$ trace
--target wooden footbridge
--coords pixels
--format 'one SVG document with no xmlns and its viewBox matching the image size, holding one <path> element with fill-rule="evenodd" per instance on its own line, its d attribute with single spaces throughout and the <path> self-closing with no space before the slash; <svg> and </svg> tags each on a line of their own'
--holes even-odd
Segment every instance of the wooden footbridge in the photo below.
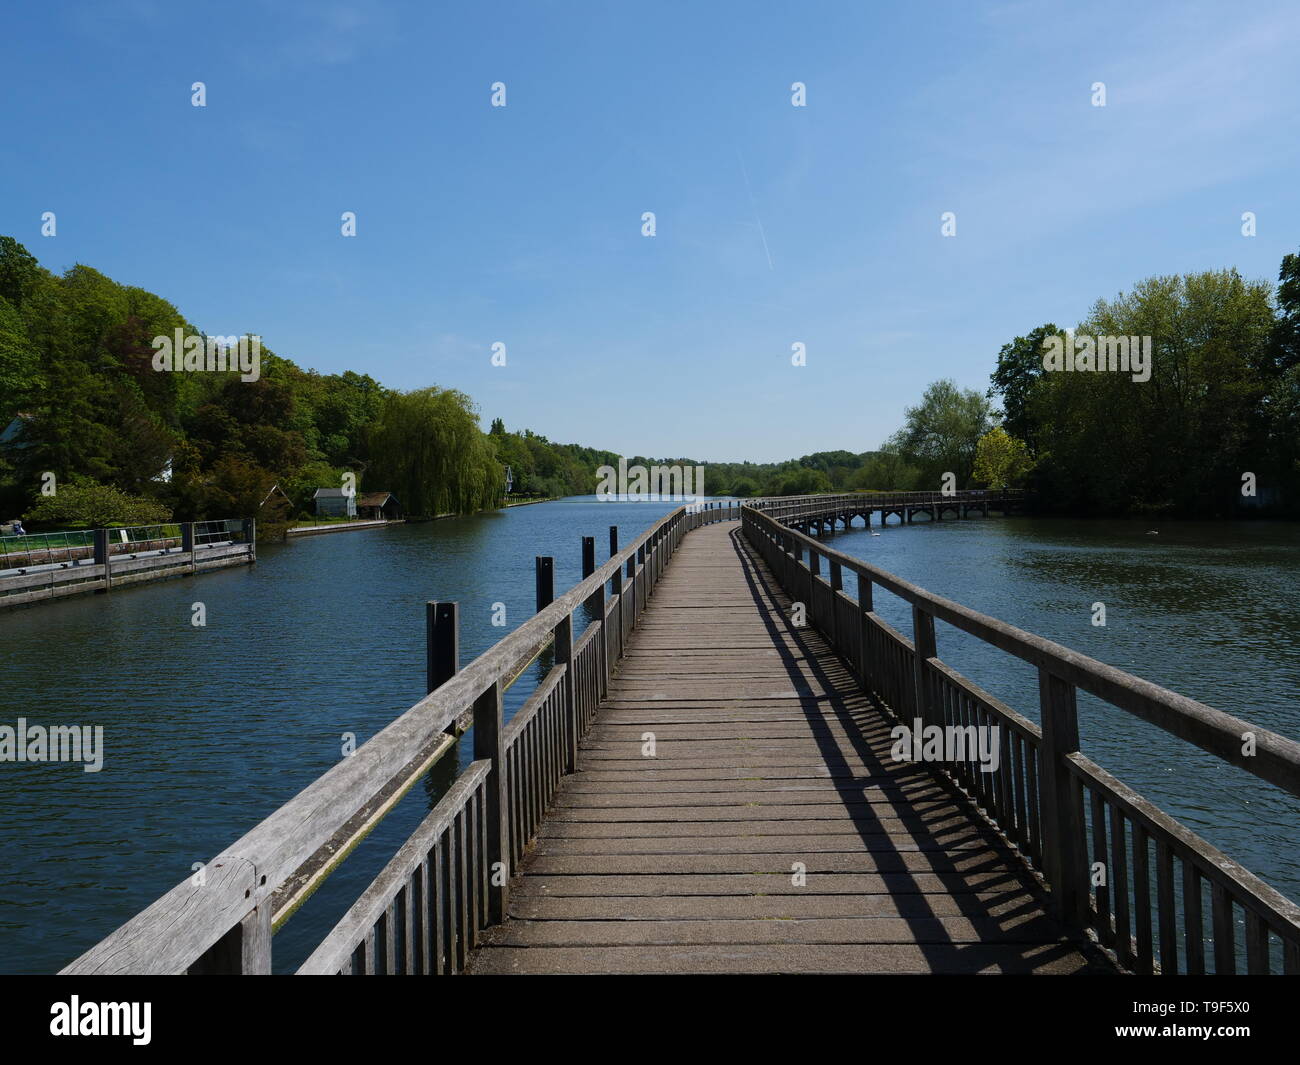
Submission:
<svg viewBox="0 0 1300 1065">
<path fill-rule="evenodd" d="M 843 511 L 843 500 L 810 498 L 678 509 L 596 566 L 590 541 L 584 544 L 585 580 L 553 600 L 539 560 L 539 613 L 464 669 L 457 670 L 455 606 L 431 606 L 429 695 L 208 864 L 202 885 L 190 877 L 63 970 L 67 972 L 271 972 L 273 932 L 413 783 L 472 726 L 473 761 L 299 970 L 303 973 L 867 973 L 1300 972 L 1300 908 L 1117 780 L 1079 750 L 1075 691 L 1090 693 L 1295 795 L 1300 793 L 1300 745 L 929 593 L 790 527 Z M 1034 722 L 952 670 L 937 654 L 936 621 L 958 628 L 1039 669 L 1040 703 Z M 501 694 L 541 652 L 550 669 L 523 707 L 504 723 Z M 873 609 L 876 594 L 894 594 L 912 606 L 912 634 L 895 631 Z M 899 752 L 895 728 L 919 726 L 924 741 Z"/>
<path fill-rule="evenodd" d="M 975 514 L 986 517 L 994 510 L 1006 515 L 1022 509 L 1025 497 L 1022 489 L 996 489 L 944 492 L 887 492 L 853 493 L 797 499 L 763 501 L 764 510 L 791 527 L 802 531 L 819 533 L 832 532 L 839 523 L 847 530 L 855 518 L 862 518 L 865 526 L 870 526 L 873 515 L 879 514 L 879 522 L 883 527 L 891 516 L 897 517 L 900 523 L 910 524 L 922 513 L 931 521 L 942 521 L 947 516 L 965 518 Z"/>
</svg>

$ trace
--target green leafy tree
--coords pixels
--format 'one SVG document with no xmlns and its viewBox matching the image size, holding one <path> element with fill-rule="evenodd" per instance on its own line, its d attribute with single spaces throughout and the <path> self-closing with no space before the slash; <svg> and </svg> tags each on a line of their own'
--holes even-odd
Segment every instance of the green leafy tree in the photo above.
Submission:
<svg viewBox="0 0 1300 1065">
<path fill-rule="evenodd" d="M 1271 340 L 1272 358 L 1272 369 L 1279 375 L 1300 364 L 1300 254 L 1293 253 L 1284 256 L 1280 269 L 1276 298 L 1278 314 Z"/>
<path fill-rule="evenodd" d="M 1043 345 L 1048 337 L 1065 335 L 1055 324 L 1049 323 L 1038 327 L 1023 337 L 1017 337 L 1000 349 L 995 370 L 991 376 L 991 386 L 987 394 L 989 398 L 999 397 L 1002 404 L 1002 422 L 1011 436 L 1025 440 L 1033 451 L 1033 436 L 1035 428 L 1027 410 L 1027 404 L 1035 386 L 1043 374 Z"/>
<path fill-rule="evenodd" d="M 960 389 L 953 380 L 944 379 L 927 386 L 919 405 L 905 410 L 906 423 L 889 443 L 911 464 L 920 468 L 924 485 L 937 489 L 945 472 L 955 474 L 958 486 L 967 484 L 972 474 L 978 440 L 991 428 L 993 413 L 989 400 L 974 390 Z"/>
<path fill-rule="evenodd" d="M 80 478 L 58 486 L 54 495 L 42 496 L 23 518 L 33 525 L 66 525 L 96 527 L 115 525 L 144 525 L 165 522 L 171 518 L 171 511 L 152 500 L 128 495 L 111 486 Z"/>
<path fill-rule="evenodd" d="M 479 427 L 471 400 L 459 391 L 435 388 L 389 395 L 369 441 L 373 461 L 366 478 L 371 485 L 383 485 L 401 499 L 408 515 L 427 516 L 468 511 L 498 505 L 504 494 L 504 472 L 490 443 Z"/>
<path fill-rule="evenodd" d="M 974 479 L 992 488 L 1003 488 L 1019 485 L 1032 468 L 1033 460 L 1026 443 L 1008 434 L 1002 426 L 996 426 L 978 440 L 973 473 Z"/>
<path fill-rule="evenodd" d="M 1257 470 L 1269 455 L 1267 420 L 1259 415 L 1267 394 L 1267 378 L 1262 372 L 1275 323 L 1268 282 L 1246 282 L 1233 270 L 1146 279 L 1113 300 L 1100 300 L 1076 332 L 1085 336 L 1150 337 L 1153 343 L 1150 380 L 1134 381 L 1132 373 L 1078 371 L 1045 373 L 1034 387 L 1028 403 L 1041 462 L 1036 482 L 1044 501 L 1061 509 L 1108 513 L 1127 512 L 1216 513 L 1236 504 L 1242 470 Z"/>
</svg>

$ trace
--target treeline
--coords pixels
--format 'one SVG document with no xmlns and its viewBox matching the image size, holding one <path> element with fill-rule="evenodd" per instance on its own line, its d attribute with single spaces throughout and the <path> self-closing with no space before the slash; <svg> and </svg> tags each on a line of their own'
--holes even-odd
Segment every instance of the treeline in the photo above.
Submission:
<svg viewBox="0 0 1300 1065">
<path fill-rule="evenodd" d="M 166 300 L 79 264 L 60 276 L 47 271 L 15 239 L 0 236 L 0 521 L 21 515 L 49 526 L 177 520 L 256 516 L 264 527 L 312 515 L 314 490 L 355 481 L 357 491 L 392 490 L 409 516 L 429 516 L 494 507 L 510 492 L 547 497 L 592 493 L 600 466 L 617 466 L 619 455 L 506 428 L 499 418 L 483 433 L 473 401 L 461 392 L 435 387 L 399 393 L 360 373 L 320 374 L 262 347 L 255 381 L 237 370 L 156 370 L 154 337 L 205 335 Z M 1300 509 L 1300 255 L 1287 255 L 1277 285 L 1243 279 L 1233 270 L 1147 279 L 1113 300 L 1101 300 L 1071 334 L 1048 322 L 1009 342 L 999 351 L 987 394 L 936 381 L 905 414 L 903 427 L 875 450 L 821 452 L 780 463 L 712 463 L 696 459 L 629 457 L 628 465 L 704 465 L 707 494 L 746 496 L 1027 485 L 1041 507 L 1079 513 L 1227 514 L 1248 507 L 1293 513 Z M 1086 337 L 1151 339 L 1151 361 L 1140 373 L 1088 368 L 1045 370 L 1044 348 L 1082 347 Z"/>
<path fill-rule="evenodd" d="M 545 437 L 527 430 L 511 433 L 506 431 L 503 421 L 499 418 L 493 420 L 488 434 L 498 459 L 510 470 L 513 494 L 532 496 L 551 497 L 592 493 L 596 486 L 596 470 L 602 466 L 617 466 L 619 457 L 616 453 L 572 444 L 554 444 Z"/>
<path fill-rule="evenodd" d="M 874 453 L 865 454 L 859 470 L 831 487 L 935 491 L 951 473 L 955 488 L 1025 486 L 1039 508 L 1066 513 L 1222 516 L 1243 512 L 1300 513 L 1300 254 L 1284 256 L 1277 284 L 1244 280 L 1234 269 L 1150 278 L 1112 300 L 1100 300 L 1070 334 L 1048 322 L 1002 346 L 985 395 L 947 380 L 931 383 L 918 404 L 905 410 L 905 424 Z M 1049 358 L 1066 350 L 1079 352 L 1072 369 Z M 1121 355 L 1125 344 L 1132 349 L 1126 370 Z"/>
<path fill-rule="evenodd" d="M 847 491 L 876 486 L 870 474 L 877 456 L 876 452 L 855 453 L 843 450 L 816 453 L 778 463 L 738 463 L 673 460 L 680 463 L 705 466 L 705 489 L 708 494 L 745 498 L 757 496 L 813 494 L 821 492 Z M 628 461 L 645 465 L 664 464 L 670 460 L 638 458 Z"/>
<path fill-rule="evenodd" d="M 1033 464 L 1024 477 L 1044 506 L 1069 512 L 1225 515 L 1245 509 L 1300 511 L 1300 254 L 1283 258 L 1277 288 L 1264 281 L 1246 281 L 1233 269 L 1146 279 L 1113 300 L 1100 300 L 1074 331 L 1076 347 L 1087 337 L 1151 337 L 1150 380 L 1135 380 L 1133 373 L 1092 370 L 1043 370 L 1043 344 L 1059 337 L 1058 348 L 1070 341 L 1053 323 L 1044 324 L 1002 347 L 989 394 L 1001 399 L 1005 431 L 1023 444 Z"/>
<path fill-rule="evenodd" d="M 397 393 L 362 373 L 322 374 L 302 368 L 262 345 L 256 381 L 235 371 L 156 370 L 154 337 L 205 335 L 169 302 L 140 288 L 123 285 L 82 264 L 55 276 L 12 237 L 0 237 L 0 521 L 20 515 L 54 526 L 124 522 L 257 516 L 266 525 L 312 515 L 315 489 L 343 487 L 351 473 L 359 491 L 392 490 L 410 516 L 460 512 L 498 505 L 506 493 L 505 465 L 513 467 L 516 491 L 558 495 L 593 491 L 596 468 L 609 454 L 550 442 L 531 433 L 482 432 L 472 400 L 461 392 L 437 388 Z"/>
</svg>

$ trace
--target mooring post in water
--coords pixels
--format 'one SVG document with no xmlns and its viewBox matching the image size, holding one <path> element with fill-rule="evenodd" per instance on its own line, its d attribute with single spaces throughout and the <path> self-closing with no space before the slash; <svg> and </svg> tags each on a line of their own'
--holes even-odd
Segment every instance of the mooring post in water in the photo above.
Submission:
<svg viewBox="0 0 1300 1065">
<path fill-rule="evenodd" d="M 554 600 L 554 558 L 549 556 L 536 556 L 535 560 L 536 612 L 540 612 Z"/>
<path fill-rule="evenodd" d="M 586 536 L 581 539 L 582 575 L 584 580 L 595 572 L 595 542 L 594 537 Z"/>
<path fill-rule="evenodd" d="M 102 591 L 107 592 L 111 585 L 109 556 L 108 531 L 105 527 L 93 530 L 93 559 L 95 566 L 103 566 L 103 586 Z"/>
<path fill-rule="evenodd" d="M 188 562 L 188 571 L 192 573 L 196 571 L 195 539 L 194 522 L 184 522 L 180 524 L 181 538 L 181 550 Z"/>
<path fill-rule="evenodd" d="M 426 685 L 428 693 L 433 691 L 457 673 L 459 666 L 459 617 L 458 602 L 428 601 L 426 605 Z"/>
</svg>

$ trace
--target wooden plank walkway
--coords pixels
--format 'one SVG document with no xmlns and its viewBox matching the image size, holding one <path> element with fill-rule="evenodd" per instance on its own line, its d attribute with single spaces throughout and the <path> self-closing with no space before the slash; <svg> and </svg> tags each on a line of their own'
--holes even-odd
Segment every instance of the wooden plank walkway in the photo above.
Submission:
<svg viewBox="0 0 1300 1065">
<path fill-rule="evenodd" d="M 507 922 L 490 930 L 471 967 L 476 973 L 858 973 L 1093 972 L 1107 969 L 1100 953 L 1069 939 L 1045 911 L 1043 894 L 1021 861 L 985 819 L 923 766 L 891 761 L 888 721 L 857 688 L 849 672 L 816 632 L 789 624 L 789 600 L 740 538 L 736 523 L 704 526 L 686 537 L 647 607 L 581 750 L 577 773 L 565 779 L 513 886 Z M 655 757 L 642 755 L 645 733 L 655 734 Z"/>
</svg>

